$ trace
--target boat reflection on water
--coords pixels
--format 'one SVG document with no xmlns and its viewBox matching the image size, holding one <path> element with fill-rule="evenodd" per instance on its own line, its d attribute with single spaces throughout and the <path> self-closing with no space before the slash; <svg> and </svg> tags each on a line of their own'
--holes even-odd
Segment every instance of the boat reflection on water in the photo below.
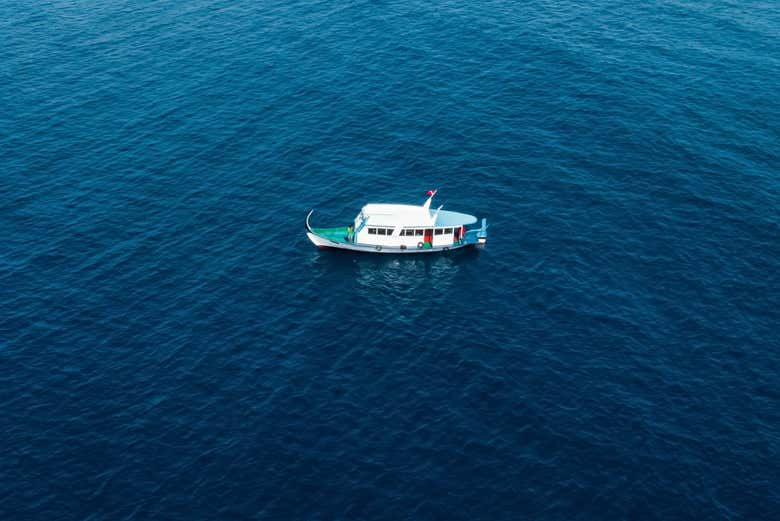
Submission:
<svg viewBox="0 0 780 521">
<path fill-rule="evenodd" d="M 451 292 L 471 270 L 474 261 L 479 255 L 473 248 L 442 255 L 386 255 L 350 254 L 339 251 L 319 251 L 310 257 L 310 272 L 315 285 L 319 290 L 343 293 L 346 300 L 355 299 L 366 311 L 383 316 L 389 315 L 403 320 L 417 318 L 431 305 L 445 305 Z"/>
</svg>

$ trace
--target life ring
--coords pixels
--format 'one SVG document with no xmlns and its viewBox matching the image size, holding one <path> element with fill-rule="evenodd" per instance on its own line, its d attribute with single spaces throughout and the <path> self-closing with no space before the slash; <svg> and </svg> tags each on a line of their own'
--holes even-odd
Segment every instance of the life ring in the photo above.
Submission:
<svg viewBox="0 0 780 521">
<path fill-rule="evenodd" d="M 423 248 L 424 244 L 423 242 L 418 242 L 417 245 L 418 249 L 419 249 Z"/>
<path fill-rule="evenodd" d="M 380 251 L 382 250 L 382 246 L 380 245 L 378 245 L 375 247 L 376 251 Z"/>
</svg>

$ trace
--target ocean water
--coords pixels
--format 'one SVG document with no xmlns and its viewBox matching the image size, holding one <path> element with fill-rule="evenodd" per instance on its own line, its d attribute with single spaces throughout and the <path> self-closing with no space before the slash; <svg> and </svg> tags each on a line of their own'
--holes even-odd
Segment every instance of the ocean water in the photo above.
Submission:
<svg viewBox="0 0 780 521">
<path fill-rule="evenodd" d="M 531 1 L 282 1 L 5 0 L 0 9 L 0 520 L 422 519 L 555 520 L 612 519 L 777 519 L 780 497 L 780 3 L 765 0 Z M 319 251 L 305 238 L 303 219 L 312 207 L 316 226 L 343 225 L 367 202 L 422 203 L 431 188 L 440 188 L 434 204 L 484 217 L 492 224 L 486 249 L 438 256 L 378 256 Z"/>
</svg>

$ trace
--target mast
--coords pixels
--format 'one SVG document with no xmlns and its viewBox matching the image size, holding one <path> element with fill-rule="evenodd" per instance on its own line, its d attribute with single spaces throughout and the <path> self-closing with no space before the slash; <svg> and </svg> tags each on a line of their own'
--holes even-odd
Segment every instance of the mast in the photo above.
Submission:
<svg viewBox="0 0 780 521">
<path fill-rule="evenodd" d="M 437 193 L 437 189 L 433 189 L 435 190 L 429 190 L 427 193 L 429 196 L 425 203 L 424 202 L 423 207 L 425 210 L 429 210 L 433 196 Z"/>
</svg>

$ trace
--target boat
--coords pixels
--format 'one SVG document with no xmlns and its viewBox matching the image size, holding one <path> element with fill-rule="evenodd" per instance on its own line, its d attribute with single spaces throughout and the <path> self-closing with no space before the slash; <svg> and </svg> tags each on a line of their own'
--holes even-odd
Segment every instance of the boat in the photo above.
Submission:
<svg viewBox="0 0 780 521">
<path fill-rule="evenodd" d="M 378 253 L 427 253 L 447 251 L 470 247 L 482 247 L 487 241 L 487 221 L 484 217 L 479 228 L 466 228 L 479 220 L 475 216 L 458 212 L 442 210 L 443 205 L 434 210 L 430 208 L 432 200 L 438 190 L 430 190 L 426 201 L 421 206 L 401 204 L 365 204 L 353 223 L 346 226 L 327 228 L 311 227 L 310 222 L 313 209 L 307 215 L 305 223 L 308 238 L 319 248 L 326 248 Z"/>
</svg>

